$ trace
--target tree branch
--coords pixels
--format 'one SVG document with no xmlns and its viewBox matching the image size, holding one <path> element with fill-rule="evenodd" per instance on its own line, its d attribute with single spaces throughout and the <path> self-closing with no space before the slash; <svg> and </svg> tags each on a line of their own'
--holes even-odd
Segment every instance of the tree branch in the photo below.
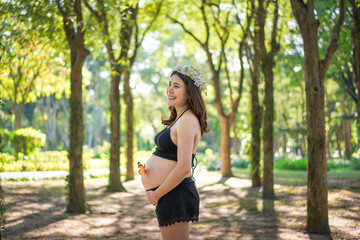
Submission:
<svg viewBox="0 0 360 240">
<path fill-rule="evenodd" d="M 338 20 L 332 30 L 331 38 L 331 42 L 327 49 L 327 51 L 324 59 L 320 61 L 320 77 L 325 77 L 327 71 L 329 67 L 335 52 L 338 48 L 339 43 L 340 33 L 344 23 L 345 17 L 346 4 L 346 0 L 341 0 L 340 3 L 340 12 Z"/>
<path fill-rule="evenodd" d="M 148 31 L 149 31 L 156 20 L 160 13 L 163 2 L 163 0 L 161 0 L 157 7 L 156 12 L 153 18 L 148 25 L 144 31 L 140 40 L 138 40 L 138 26 L 136 22 L 135 21 L 136 31 L 135 41 L 136 41 L 134 53 L 130 60 L 130 65 L 132 66 L 135 59 L 138 48 L 142 43 Z"/>
<path fill-rule="evenodd" d="M 184 32 L 186 32 L 188 34 L 197 42 L 202 46 L 206 45 L 204 44 L 206 43 L 202 43 L 201 40 L 196 37 L 191 31 L 186 28 L 184 24 L 168 15 L 167 16 L 168 18 L 175 23 L 181 26 Z"/>
</svg>

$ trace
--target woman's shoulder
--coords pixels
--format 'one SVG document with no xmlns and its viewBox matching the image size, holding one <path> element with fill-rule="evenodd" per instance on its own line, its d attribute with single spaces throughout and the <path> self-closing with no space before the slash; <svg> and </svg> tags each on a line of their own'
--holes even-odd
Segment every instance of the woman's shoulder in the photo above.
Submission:
<svg viewBox="0 0 360 240">
<path fill-rule="evenodd" d="M 194 126 L 198 126 L 200 127 L 199 121 L 195 114 L 191 111 L 190 111 L 185 114 L 184 115 L 183 117 L 179 119 L 179 126 L 181 129 L 186 128 L 194 128 Z"/>
</svg>

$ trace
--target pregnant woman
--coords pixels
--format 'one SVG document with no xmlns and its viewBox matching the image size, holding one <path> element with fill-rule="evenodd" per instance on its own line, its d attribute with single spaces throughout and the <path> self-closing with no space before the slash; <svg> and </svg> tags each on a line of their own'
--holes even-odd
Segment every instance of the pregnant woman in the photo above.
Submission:
<svg viewBox="0 0 360 240">
<path fill-rule="evenodd" d="M 201 93 L 206 90 L 206 83 L 199 72 L 193 68 L 185 65 L 177 65 L 172 71 L 167 92 L 169 109 L 171 113 L 169 119 L 162 119 L 162 123 L 168 126 L 155 136 L 156 150 L 150 158 L 146 161 L 144 172 L 141 178 L 144 187 L 146 191 L 147 200 L 156 207 L 156 213 L 162 237 L 163 240 L 185 239 L 189 239 L 189 221 L 198 221 L 200 200 L 198 191 L 193 177 L 194 161 L 196 149 L 200 140 L 204 133 L 209 132 L 207 124 L 207 114 L 205 104 L 203 99 Z"/>
</svg>

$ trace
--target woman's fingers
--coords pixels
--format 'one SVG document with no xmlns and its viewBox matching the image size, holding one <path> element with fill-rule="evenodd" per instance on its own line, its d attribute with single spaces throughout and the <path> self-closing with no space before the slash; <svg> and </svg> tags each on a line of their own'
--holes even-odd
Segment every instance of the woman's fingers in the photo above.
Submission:
<svg viewBox="0 0 360 240">
<path fill-rule="evenodd" d="M 157 205 L 158 201 L 154 199 L 151 195 L 152 195 L 154 191 L 147 191 L 146 194 L 147 199 L 149 203 L 155 206 Z"/>
</svg>

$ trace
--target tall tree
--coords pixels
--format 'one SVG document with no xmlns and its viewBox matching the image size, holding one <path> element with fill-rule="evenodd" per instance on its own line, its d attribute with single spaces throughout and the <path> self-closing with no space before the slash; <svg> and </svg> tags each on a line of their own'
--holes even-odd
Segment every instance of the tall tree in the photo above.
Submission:
<svg viewBox="0 0 360 240">
<path fill-rule="evenodd" d="M 117 58 L 116 55 L 116 49 L 114 48 L 113 39 L 107 15 L 109 14 L 103 0 L 96 0 L 97 10 L 91 6 L 87 1 L 85 3 L 101 27 L 102 34 L 107 52 L 110 65 L 111 78 L 110 101 L 110 110 L 111 116 L 110 127 L 111 131 L 110 140 L 111 147 L 110 148 L 110 170 L 108 190 L 111 191 L 126 191 L 122 184 L 120 176 L 120 148 L 121 144 L 120 133 L 120 123 L 121 125 L 120 116 L 121 111 L 120 94 L 120 89 L 119 91 L 121 75 L 123 73 L 124 69 L 128 67 L 127 58 L 133 25 L 133 21 L 136 17 L 138 7 L 138 3 L 134 9 L 132 5 L 127 4 L 120 9 L 120 18 L 119 22 L 121 23 L 118 39 L 119 39 L 119 45 L 121 48 Z"/>
<path fill-rule="evenodd" d="M 358 0 L 349 0 L 351 4 L 352 10 L 351 14 L 350 14 L 353 20 L 353 25 L 351 31 L 352 40 L 353 46 L 353 59 L 354 57 L 353 67 L 355 74 L 354 78 L 356 84 L 357 90 L 357 113 L 358 119 L 357 117 L 358 135 L 358 143 L 360 147 L 360 1 Z"/>
<path fill-rule="evenodd" d="M 230 77 L 228 66 L 228 56 L 226 46 L 230 38 L 231 30 L 231 23 L 230 18 L 233 7 L 237 7 L 234 1 L 232 5 L 221 5 L 224 3 L 215 3 L 202 0 L 200 6 L 195 5 L 198 11 L 201 15 L 195 17 L 201 17 L 204 28 L 204 36 L 199 32 L 177 19 L 171 16 L 167 16 L 174 22 L 181 26 L 185 33 L 187 33 L 193 40 L 199 44 L 206 54 L 207 61 L 211 74 L 211 80 L 214 88 L 215 96 L 214 104 L 216 108 L 221 128 L 221 172 L 223 177 L 232 177 L 230 153 L 230 142 L 231 144 L 230 131 L 231 127 L 235 122 L 239 104 L 241 98 L 244 75 L 244 71 L 242 58 L 243 54 L 243 46 L 245 45 L 248 32 L 249 32 L 252 15 L 251 11 L 246 11 L 246 17 L 243 19 L 237 18 L 238 24 L 240 23 L 241 29 L 240 33 L 236 31 L 236 36 L 239 47 L 238 49 L 240 61 L 240 78 L 236 81 L 232 81 Z M 229 98 L 230 106 L 228 111 L 226 105 L 223 95 L 224 88 L 228 88 L 229 92 Z M 215 44 L 210 41 L 213 30 L 216 35 Z M 223 83 L 221 75 L 224 71 L 226 83 Z M 234 91 L 232 82 L 236 83 L 237 91 Z M 237 12 L 236 14 L 241 14 Z"/>
<path fill-rule="evenodd" d="M 82 91 L 82 70 L 85 60 L 89 53 L 85 46 L 85 34 L 84 21 L 82 11 L 81 0 L 65 0 L 63 1 L 57 0 L 56 3 L 63 19 L 63 26 L 70 51 L 71 57 L 71 72 L 70 77 L 71 85 L 70 108 L 71 108 L 70 123 L 70 140 L 69 159 L 70 163 L 69 186 L 69 198 L 67 207 L 67 211 L 73 213 L 84 213 L 87 211 L 86 196 L 84 186 L 83 175 L 82 148 L 84 140 L 83 125 L 83 114 Z"/>
<path fill-rule="evenodd" d="M 340 5 L 340 13 L 331 35 L 331 42 L 327 49 L 326 54 L 324 59 L 320 59 L 318 41 L 318 31 L 319 23 L 315 16 L 315 5 L 314 0 L 308 0 L 306 3 L 302 0 L 291 0 L 291 3 L 294 15 L 298 23 L 303 40 L 304 48 L 304 59 L 305 79 L 306 95 L 307 117 L 308 143 L 308 159 L 307 204 L 307 220 L 306 231 L 313 233 L 320 233 L 325 234 L 330 233 L 328 218 L 327 183 L 327 173 L 325 143 L 325 133 L 324 82 L 326 74 L 334 54 L 338 47 L 339 38 L 340 32 L 344 22 L 346 0 L 341 0 Z"/>
<path fill-rule="evenodd" d="M 134 163 L 133 159 L 134 141 L 134 101 L 132 91 L 130 87 L 130 77 L 132 70 L 138 51 L 140 47 L 143 42 L 146 35 L 153 26 L 156 20 L 160 13 L 161 8 L 163 1 L 161 0 L 159 2 L 155 1 L 149 1 L 146 5 L 139 9 L 139 13 L 134 17 L 134 22 L 130 22 L 127 24 L 134 24 L 135 31 L 131 34 L 135 36 L 132 37 L 128 43 L 124 42 L 125 44 L 129 44 L 129 48 L 132 53 L 127 55 L 129 64 L 128 68 L 126 68 L 123 74 L 124 78 L 124 92 L 123 96 L 127 107 L 126 112 L 126 147 L 127 165 L 126 180 L 134 180 L 134 168 L 133 170 Z M 141 31 L 141 25 L 146 27 Z M 141 13 L 141 19 L 139 16 Z"/>
<path fill-rule="evenodd" d="M 0 179 L 0 240 L 5 239 L 6 239 L 6 231 L 5 227 L 6 219 L 6 212 L 4 196 L 4 191 L 2 187 L 2 179 Z M 3 102 L 0 98 L 0 107 L 3 107 Z M 2 118 L 0 118 L 0 126 L 2 123 Z M 4 170 L 3 169 L 1 166 L 0 171 L 0 172 Z M 4 141 L 1 138 L 0 142 Z M 0 52 L 1 54 L 1 49 Z M 1 135 L 0 138 L 2 137 Z"/>
<path fill-rule="evenodd" d="M 274 198 L 275 196 L 273 185 L 274 184 L 273 177 L 273 170 L 274 154 L 273 149 L 274 141 L 273 137 L 274 107 L 274 99 L 273 95 L 274 91 L 273 83 L 274 75 L 275 57 L 280 48 L 277 38 L 278 33 L 279 5 L 277 0 L 273 0 L 274 8 L 273 19 L 272 23 L 271 40 L 270 45 L 267 50 L 265 42 L 265 30 L 266 10 L 263 8 L 269 9 L 269 5 L 270 1 L 267 1 L 265 7 L 263 1 L 259 1 L 259 8 L 262 8 L 263 15 L 257 15 L 258 18 L 264 18 L 260 21 L 260 36 L 258 39 L 262 61 L 261 62 L 261 66 L 265 81 L 265 95 L 263 104 L 265 109 L 264 113 L 263 134 L 263 159 L 264 163 L 263 170 L 263 198 Z"/>
<path fill-rule="evenodd" d="M 60 65 L 55 57 L 56 53 L 56 48 L 49 42 L 47 38 L 44 38 L 42 29 L 46 24 L 39 26 L 38 22 L 43 16 L 33 15 L 32 9 L 34 2 L 22 2 L 20 1 L 7 2 L 0 4 L 0 17 L 4 20 L 2 26 L 0 27 L 2 44 L 0 72 L 1 81 L 0 82 L 1 98 L 5 98 L 11 101 L 13 113 L 15 117 L 13 128 L 14 130 L 22 127 L 24 114 L 25 104 L 36 100 L 36 98 L 42 94 L 49 94 L 57 91 L 62 92 L 64 88 L 64 76 L 60 76 L 59 72 L 65 69 Z"/>
<path fill-rule="evenodd" d="M 249 45 L 247 48 L 247 54 L 248 60 L 251 64 L 250 70 L 251 78 L 250 88 L 251 102 L 251 144 L 250 157 L 251 171 L 252 187 L 257 187 L 261 186 L 260 169 L 260 152 L 261 142 L 260 133 L 262 117 L 262 108 L 259 99 L 260 68 L 261 64 L 261 58 L 260 41 L 262 32 L 261 32 L 260 28 L 265 25 L 265 11 L 262 0 L 258 1 L 258 5 L 256 9 L 255 5 L 255 1 L 253 0 L 251 1 L 252 9 L 255 16 L 255 32 L 252 36 L 253 46 L 253 52 Z"/>
<path fill-rule="evenodd" d="M 130 86 L 130 81 L 131 69 L 135 60 L 137 52 L 143 41 L 146 34 L 151 28 L 154 22 L 159 14 L 162 2 L 151 1 L 141 9 L 151 8 L 144 12 L 142 21 L 138 21 L 139 7 L 139 1 L 129 1 L 121 4 L 118 12 L 113 9 L 105 7 L 105 2 L 101 0 L 97 0 L 97 9 L 86 2 L 86 5 L 95 17 L 101 28 L 111 68 L 112 81 L 111 94 L 111 130 L 110 183 L 108 189 L 112 191 L 124 190 L 120 180 L 119 164 L 120 136 L 120 110 L 120 103 L 119 84 L 122 77 L 124 81 L 124 100 L 127 107 L 126 112 L 126 145 L 127 167 L 126 180 L 134 179 L 133 160 L 134 135 L 133 106 L 133 98 Z M 119 39 L 120 52 L 118 53 L 118 57 L 115 57 L 118 51 L 113 46 L 113 39 Z M 120 30 L 110 27 L 114 24 L 113 19 L 121 21 Z M 142 29 L 145 24 L 145 29 Z"/>
</svg>

